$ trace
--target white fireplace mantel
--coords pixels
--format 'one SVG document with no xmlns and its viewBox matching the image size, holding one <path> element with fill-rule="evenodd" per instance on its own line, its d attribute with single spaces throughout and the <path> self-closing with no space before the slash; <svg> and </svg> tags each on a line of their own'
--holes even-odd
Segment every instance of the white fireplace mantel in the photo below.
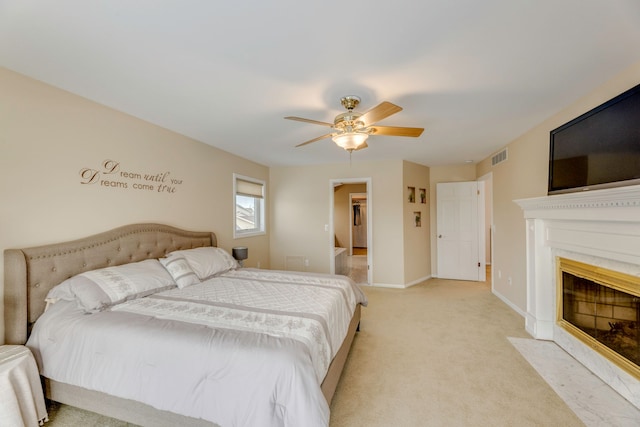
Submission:
<svg viewBox="0 0 640 427">
<path fill-rule="evenodd" d="M 534 198 L 514 200 L 525 212 L 525 218 L 554 219 L 591 220 L 600 221 L 623 221 L 640 222 L 638 214 L 640 210 L 640 185 L 561 194 Z"/>
<path fill-rule="evenodd" d="M 527 330 L 534 338 L 554 341 L 638 407 L 640 407 L 640 382 L 620 370 L 587 346 L 574 339 L 556 324 L 556 257 L 560 256 L 640 277 L 640 185 L 630 186 L 526 199 L 514 200 L 523 209 L 526 222 L 527 303 L 525 324 Z M 615 386 L 622 381 L 623 386 Z"/>
</svg>

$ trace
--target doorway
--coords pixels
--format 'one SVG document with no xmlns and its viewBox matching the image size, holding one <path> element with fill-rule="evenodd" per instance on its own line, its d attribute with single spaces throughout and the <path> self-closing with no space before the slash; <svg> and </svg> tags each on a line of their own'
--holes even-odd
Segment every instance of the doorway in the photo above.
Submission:
<svg viewBox="0 0 640 427">
<path fill-rule="evenodd" d="M 373 249 L 371 244 L 372 240 L 372 207 L 370 178 L 354 179 L 330 179 L 331 186 L 330 209 L 331 214 L 329 227 L 330 236 L 331 272 L 337 274 L 343 274 L 353 279 L 357 284 L 372 284 L 372 269 Z"/>
<path fill-rule="evenodd" d="M 476 180 L 484 182 L 485 196 L 485 221 L 484 225 L 485 235 L 485 247 L 486 269 L 487 273 L 485 279 L 491 283 L 491 288 L 493 291 L 493 276 L 491 273 L 491 268 L 493 256 L 493 246 L 494 248 L 493 239 L 494 235 L 493 230 L 493 179 L 492 172 L 489 172 Z"/>
</svg>

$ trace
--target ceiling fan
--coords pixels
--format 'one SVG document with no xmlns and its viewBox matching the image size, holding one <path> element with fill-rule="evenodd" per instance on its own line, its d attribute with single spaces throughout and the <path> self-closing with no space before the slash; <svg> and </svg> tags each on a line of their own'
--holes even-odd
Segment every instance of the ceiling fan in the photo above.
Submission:
<svg viewBox="0 0 640 427">
<path fill-rule="evenodd" d="M 385 101 L 364 113 L 354 111 L 360 102 L 360 98 L 356 96 L 346 96 L 341 98 L 341 103 L 347 111 L 336 116 L 333 123 L 324 122 L 292 116 L 285 117 L 285 119 L 315 124 L 332 128 L 334 131 L 297 145 L 296 148 L 330 137 L 340 147 L 350 152 L 366 148 L 368 146 L 366 140 L 371 135 L 418 137 L 422 134 L 424 128 L 381 126 L 374 125 L 379 121 L 401 111 L 401 107 Z"/>
</svg>

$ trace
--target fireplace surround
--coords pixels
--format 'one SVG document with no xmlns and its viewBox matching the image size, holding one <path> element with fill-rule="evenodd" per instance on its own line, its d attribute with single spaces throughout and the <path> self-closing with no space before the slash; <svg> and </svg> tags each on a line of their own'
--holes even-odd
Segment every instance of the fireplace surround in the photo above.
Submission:
<svg viewBox="0 0 640 427">
<path fill-rule="evenodd" d="M 552 340 L 638 408 L 640 408 L 640 380 L 635 375 L 603 355 L 586 342 L 566 330 L 558 319 L 557 305 L 559 288 L 563 286 L 558 276 L 559 258 L 608 270 L 633 278 L 640 278 L 640 185 L 555 195 L 514 201 L 523 209 L 526 225 L 527 302 L 525 324 L 526 329 L 535 339 Z"/>
</svg>

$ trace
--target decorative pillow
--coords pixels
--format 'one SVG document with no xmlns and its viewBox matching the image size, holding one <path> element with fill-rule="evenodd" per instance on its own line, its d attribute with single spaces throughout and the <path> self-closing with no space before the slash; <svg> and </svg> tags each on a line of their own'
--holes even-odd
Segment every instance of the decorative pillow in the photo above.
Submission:
<svg viewBox="0 0 640 427">
<path fill-rule="evenodd" d="M 158 260 L 152 259 L 144 261 L 90 271 L 79 274 L 68 279 L 52 289 L 48 294 L 46 300 L 49 302 L 61 299 L 68 300 L 77 300 L 79 306 L 88 312 L 100 311 L 112 305 L 128 300 L 146 296 L 157 292 L 175 287 L 176 284 L 171 276 Z"/>
<path fill-rule="evenodd" d="M 202 247 L 193 249 L 173 251 L 166 256 L 170 259 L 176 256 L 181 256 L 185 258 L 200 280 L 203 280 L 236 268 L 239 266 L 237 262 L 228 252 L 221 248 L 215 247 Z"/>
<path fill-rule="evenodd" d="M 182 255 L 176 255 L 169 258 L 161 258 L 159 261 L 171 275 L 180 289 L 195 284 L 200 283 L 200 280 L 187 261 Z"/>
</svg>

